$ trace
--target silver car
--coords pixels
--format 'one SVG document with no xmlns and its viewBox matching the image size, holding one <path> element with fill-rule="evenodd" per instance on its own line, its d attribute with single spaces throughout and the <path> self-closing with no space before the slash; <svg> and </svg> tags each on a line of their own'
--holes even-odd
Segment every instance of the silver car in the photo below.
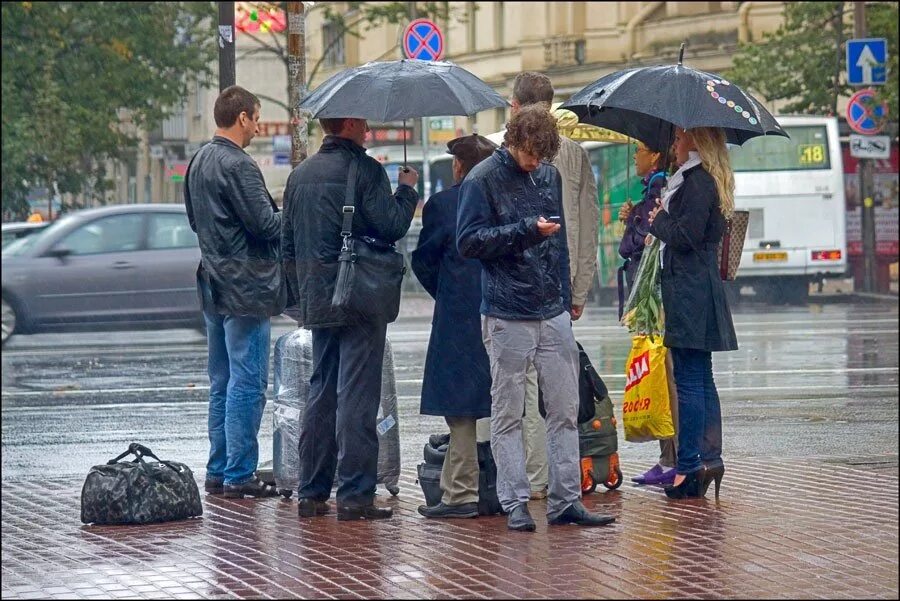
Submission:
<svg viewBox="0 0 900 601">
<path fill-rule="evenodd" d="M 48 222 L 12 222 L 12 223 L 2 223 L 2 245 L 4 248 L 11 243 L 19 239 L 38 232 L 50 225 Z"/>
<path fill-rule="evenodd" d="M 2 344 L 14 334 L 71 329 L 129 329 L 143 326 L 202 327 L 203 320 L 196 288 L 195 274 L 200 258 L 197 236 L 191 229 L 183 205 L 146 204 L 142 205 L 118 205 L 80 211 L 63 216 L 44 230 L 13 242 L 2 250 Z"/>
</svg>

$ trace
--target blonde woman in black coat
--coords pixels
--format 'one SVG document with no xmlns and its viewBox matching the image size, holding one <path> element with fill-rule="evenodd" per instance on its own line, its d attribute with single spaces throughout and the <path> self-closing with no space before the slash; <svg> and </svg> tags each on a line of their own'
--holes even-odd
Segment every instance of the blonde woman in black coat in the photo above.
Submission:
<svg viewBox="0 0 900 601">
<path fill-rule="evenodd" d="M 723 130 L 719 128 L 696 128 L 688 131 L 678 128 L 676 132 L 675 151 L 679 169 L 669 180 L 668 188 L 660 204 L 650 215 L 651 233 L 661 241 L 661 286 L 665 320 L 664 344 L 671 352 L 678 398 L 678 457 L 675 483 L 665 489 L 670 498 L 701 497 L 705 494 L 710 483 L 715 481 L 717 497 L 724 472 L 720 403 L 712 373 L 711 352 L 737 350 L 737 342 L 730 311 L 718 269 L 716 249 L 724 233 L 726 219 L 734 210 L 734 180 Z"/>
</svg>

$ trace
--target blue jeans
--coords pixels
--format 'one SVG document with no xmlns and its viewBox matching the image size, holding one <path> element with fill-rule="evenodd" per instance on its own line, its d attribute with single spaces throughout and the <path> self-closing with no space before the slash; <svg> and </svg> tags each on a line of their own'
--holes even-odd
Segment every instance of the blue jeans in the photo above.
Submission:
<svg viewBox="0 0 900 601">
<path fill-rule="evenodd" d="M 713 378 L 711 358 L 711 353 L 694 349 L 670 348 L 674 369 L 674 376 L 678 397 L 678 429 L 677 474 L 688 474 L 698 470 L 704 466 L 711 467 L 722 465 L 722 431 L 720 402 Z"/>
<path fill-rule="evenodd" d="M 270 318 L 264 317 L 222 315 L 204 310 L 208 341 L 208 371 L 210 382 L 208 428 L 210 450 L 206 476 L 210 480 L 221 480 L 227 485 L 241 484 L 253 479 L 258 465 L 258 434 L 266 401 L 270 334 Z"/>
</svg>

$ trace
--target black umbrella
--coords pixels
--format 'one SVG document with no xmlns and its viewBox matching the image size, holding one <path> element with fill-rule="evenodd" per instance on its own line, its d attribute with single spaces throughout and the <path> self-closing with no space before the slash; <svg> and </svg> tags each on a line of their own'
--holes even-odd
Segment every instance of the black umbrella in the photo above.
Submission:
<svg viewBox="0 0 900 601">
<path fill-rule="evenodd" d="M 620 132 L 642 141 L 656 149 L 665 150 L 672 144 L 672 125 L 687 129 L 702 127 L 722 127 L 729 143 L 739 145 L 751 138 L 764 135 L 778 135 L 789 137 L 769 112 L 749 94 L 717 74 L 700 71 L 682 65 L 684 45 L 682 46 L 678 64 L 627 69 L 609 74 L 590 84 L 575 94 L 559 108 L 571 110 L 579 117 L 579 121 Z"/>
<path fill-rule="evenodd" d="M 430 116 L 471 115 L 487 109 L 508 106 L 507 101 L 488 85 L 470 72 L 448 61 L 425 61 L 414 59 L 403 59 L 395 61 L 373 62 L 339 72 L 324 82 L 300 102 L 300 108 L 311 112 L 313 118 L 356 118 L 385 122 Z"/>
</svg>

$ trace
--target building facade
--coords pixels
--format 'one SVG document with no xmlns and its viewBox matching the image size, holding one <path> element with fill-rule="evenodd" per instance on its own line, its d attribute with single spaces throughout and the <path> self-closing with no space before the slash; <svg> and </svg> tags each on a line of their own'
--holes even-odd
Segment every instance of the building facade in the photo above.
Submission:
<svg viewBox="0 0 900 601">
<path fill-rule="evenodd" d="M 696 68 L 716 72 L 727 70 L 739 41 L 758 41 L 765 32 L 774 31 L 782 21 L 782 2 L 445 2 L 447 17 L 436 19 L 444 35 L 445 58 L 469 70 L 509 98 L 515 74 L 527 70 L 542 71 L 552 78 L 559 102 L 597 78 L 621 68 L 676 60 L 680 43 L 686 40 L 685 62 Z M 115 189 L 107 196 L 110 202 L 182 202 L 183 175 L 191 155 L 216 131 L 211 111 L 218 91 L 197 85 L 183 105 L 157 129 L 143 134 L 144 141 L 132 159 L 112 167 Z M 271 38 L 276 35 L 284 48 L 285 33 L 236 33 L 236 82 L 257 94 L 262 102 L 261 133 L 247 150 L 259 163 L 270 189 L 277 198 L 290 172 L 289 151 L 288 75 L 285 60 L 265 47 L 279 47 Z M 371 61 L 401 59 L 401 33 L 406 23 L 363 23 L 363 11 L 350 9 L 350 2 L 317 3 L 306 11 L 306 68 L 313 89 L 337 71 Z M 445 119 L 431 141 L 440 143 L 460 133 L 489 133 L 500 130 L 508 117 L 506 108 L 483 112 L 472 118 Z M 419 129 L 401 130 L 400 124 L 373 124 L 371 144 L 395 144 L 405 136 L 419 141 Z M 326 20 L 325 5 L 344 16 L 347 29 Z M 321 130 L 312 126 L 309 152 L 314 152 L 321 140 Z"/>
</svg>

